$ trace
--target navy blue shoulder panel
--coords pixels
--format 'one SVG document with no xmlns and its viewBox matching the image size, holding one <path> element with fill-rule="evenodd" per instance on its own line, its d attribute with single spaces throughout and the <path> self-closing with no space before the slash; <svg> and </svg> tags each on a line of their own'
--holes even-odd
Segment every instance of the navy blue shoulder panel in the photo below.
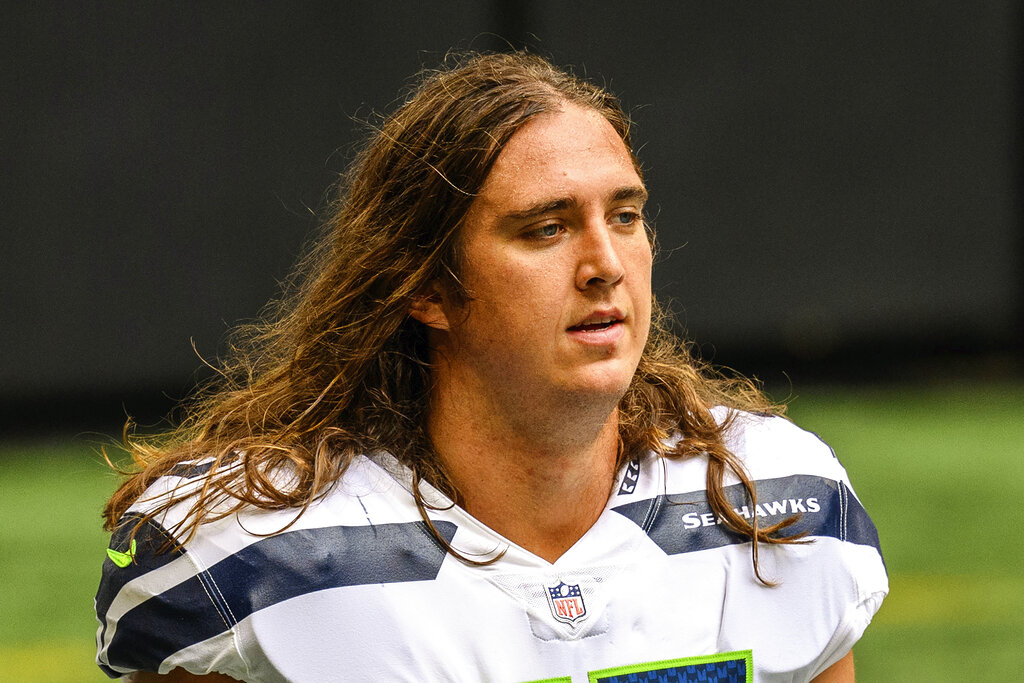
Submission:
<svg viewBox="0 0 1024 683">
<path fill-rule="evenodd" d="M 176 476 L 186 478 L 194 478 L 207 474 L 212 467 L 214 462 L 211 461 L 200 464 L 186 463 L 180 463 L 174 466 L 167 472 L 167 476 Z"/>
<path fill-rule="evenodd" d="M 140 525 L 140 521 L 144 519 L 144 515 L 136 513 L 129 513 L 123 516 L 111 538 L 109 547 L 113 550 L 124 553 L 131 552 L 131 541 L 136 543 L 131 563 L 122 568 L 116 565 L 109 556 L 103 561 L 101 579 L 95 601 L 96 614 L 104 630 L 100 635 L 102 641 L 107 627 L 106 616 L 111 604 L 121 590 L 127 583 L 172 561 L 183 554 L 183 550 L 175 541 L 172 535 L 154 520 L 148 520 Z"/>
<path fill-rule="evenodd" d="M 724 488 L 727 500 L 738 513 L 747 518 L 757 515 L 762 526 L 774 524 L 798 514 L 799 520 L 785 531 L 786 535 L 805 534 L 812 537 L 830 537 L 856 544 L 872 546 L 881 552 L 877 531 L 865 510 L 846 485 L 835 480 L 809 475 L 794 475 L 788 477 L 755 481 L 759 504 L 752 506 L 741 484 Z M 746 542 L 747 538 L 729 531 L 715 516 L 707 500 L 706 492 L 702 490 L 683 494 L 665 495 L 612 508 L 645 529 L 653 541 L 668 554 L 686 553 Z M 648 514 L 653 507 L 658 514 Z"/>
<path fill-rule="evenodd" d="M 430 580 L 435 579 L 447 552 L 430 533 L 423 521 L 368 526 L 340 526 L 289 531 L 260 540 L 213 565 L 209 569 L 138 605 L 120 618 L 107 654 L 111 665 L 154 672 L 162 661 L 174 652 L 220 634 L 258 610 L 295 597 L 321 590 L 346 586 Z M 455 536 L 456 526 L 450 522 L 434 522 L 437 531 L 448 543 Z"/>
</svg>

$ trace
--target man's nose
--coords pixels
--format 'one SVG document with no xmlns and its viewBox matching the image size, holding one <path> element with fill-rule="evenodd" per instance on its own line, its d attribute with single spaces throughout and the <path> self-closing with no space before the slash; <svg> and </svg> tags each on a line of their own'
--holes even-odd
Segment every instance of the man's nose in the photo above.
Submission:
<svg viewBox="0 0 1024 683">
<path fill-rule="evenodd" d="M 591 287 L 615 284 L 621 280 L 625 273 L 617 248 L 616 237 L 605 221 L 595 222 L 586 226 L 580 234 L 579 257 L 576 279 L 576 287 L 582 291 Z"/>
</svg>

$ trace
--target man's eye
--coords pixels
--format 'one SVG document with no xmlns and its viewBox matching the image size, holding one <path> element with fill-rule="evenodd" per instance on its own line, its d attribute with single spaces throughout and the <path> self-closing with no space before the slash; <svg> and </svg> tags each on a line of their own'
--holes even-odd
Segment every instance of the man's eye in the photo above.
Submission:
<svg viewBox="0 0 1024 683">
<path fill-rule="evenodd" d="M 530 231 L 529 236 L 540 238 L 549 238 L 557 236 L 561 230 L 561 226 L 558 224 L 547 224 Z"/>
<path fill-rule="evenodd" d="M 613 220 L 616 223 L 620 225 L 630 225 L 641 219 L 640 218 L 640 214 L 632 211 L 624 211 L 614 215 Z"/>
</svg>

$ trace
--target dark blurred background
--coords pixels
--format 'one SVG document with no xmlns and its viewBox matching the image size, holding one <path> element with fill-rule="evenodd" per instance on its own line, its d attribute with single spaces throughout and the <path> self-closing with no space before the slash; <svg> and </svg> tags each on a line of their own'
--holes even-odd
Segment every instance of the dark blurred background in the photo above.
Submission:
<svg viewBox="0 0 1024 683">
<path fill-rule="evenodd" d="M 662 251 L 655 282 L 707 359 L 757 375 L 774 387 L 835 380 L 868 382 L 1021 376 L 1024 311 L 1024 240 L 1021 233 L 1021 4 L 1017 2 L 658 2 L 388 2 L 254 3 L 26 3 L 7 6 L 0 28 L 0 224 L 3 228 L 0 310 L 6 319 L 0 339 L 0 431 L 113 429 L 128 415 L 155 422 L 204 375 L 198 355 L 215 359 L 232 324 L 251 318 L 275 295 L 316 222 L 326 191 L 350 159 L 375 112 L 391 112 L 415 71 L 439 64 L 449 49 L 502 50 L 525 45 L 619 93 L 633 117 Z"/>
</svg>

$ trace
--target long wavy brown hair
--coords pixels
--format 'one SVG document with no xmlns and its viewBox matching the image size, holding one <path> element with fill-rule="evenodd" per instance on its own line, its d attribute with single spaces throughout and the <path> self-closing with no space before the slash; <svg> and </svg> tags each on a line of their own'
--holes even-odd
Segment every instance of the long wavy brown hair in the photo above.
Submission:
<svg viewBox="0 0 1024 683">
<path fill-rule="evenodd" d="M 528 53 L 451 57 L 455 64 L 426 73 L 402 106 L 379 124 L 341 181 L 336 199 L 327 208 L 321 237 L 298 266 L 284 294 L 259 321 L 235 332 L 229 356 L 220 364 L 217 379 L 192 397 L 177 428 L 161 436 L 137 437 L 126 427 L 124 446 L 131 454 L 135 466 L 104 508 L 106 528 L 114 529 L 129 506 L 157 479 L 179 464 L 203 460 L 212 463 L 201 488 L 162 500 L 150 517 L 185 499 L 191 500 L 190 512 L 175 531 L 182 543 L 191 538 L 202 523 L 225 517 L 245 507 L 304 510 L 335 483 L 358 454 L 387 451 L 410 467 L 417 481 L 428 481 L 456 501 L 460 500 L 424 429 L 430 381 L 426 328 L 407 314 L 412 303 L 431 287 L 441 287 L 459 302 L 468 298 L 460 282 L 460 224 L 500 152 L 514 133 L 534 116 L 572 104 L 597 111 L 607 119 L 631 151 L 630 120 L 613 95 Z M 726 448 L 724 435 L 730 423 L 715 420 L 710 408 L 720 406 L 764 413 L 778 411 L 750 380 L 724 376 L 695 360 L 661 308 L 655 304 L 650 335 L 637 370 L 619 408 L 619 466 L 646 451 L 682 458 L 708 454 L 708 501 L 727 527 L 752 539 L 755 571 L 758 543 L 788 542 L 778 533 L 787 523 L 762 529 L 740 516 L 725 498 L 723 480 L 729 471 L 739 477 L 752 501 L 755 489 L 737 458 Z M 415 493 L 425 521 L 427 512 L 417 486 Z M 672 447 L 665 446 L 676 433 L 683 437 Z"/>
</svg>

